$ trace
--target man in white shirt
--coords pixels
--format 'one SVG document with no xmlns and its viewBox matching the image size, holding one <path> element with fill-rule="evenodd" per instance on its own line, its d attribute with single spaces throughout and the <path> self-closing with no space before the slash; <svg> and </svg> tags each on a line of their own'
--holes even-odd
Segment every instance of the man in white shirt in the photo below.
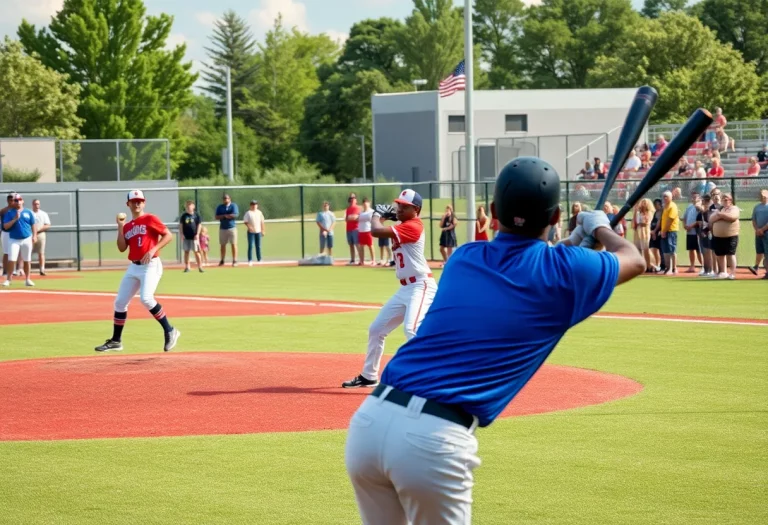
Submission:
<svg viewBox="0 0 768 525">
<path fill-rule="evenodd" d="M 253 248 L 255 247 L 257 261 L 260 262 L 262 258 L 261 249 L 261 239 L 265 232 L 265 226 L 264 215 L 258 208 L 258 200 L 252 200 L 249 209 L 244 216 L 244 223 L 248 230 L 247 236 L 248 240 L 248 265 L 253 266 Z"/>
<path fill-rule="evenodd" d="M 39 269 L 40 276 L 45 276 L 45 260 L 46 232 L 51 227 L 51 222 L 48 214 L 40 208 L 40 202 L 38 198 L 32 201 L 32 210 L 36 220 L 37 240 L 33 245 L 33 254 L 38 253 Z"/>
<path fill-rule="evenodd" d="M 372 228 L 372 219 L 374 211 L 371 207 L 369 198 L 363 198 L 363 210 L 358 214 L 358 245 L 359 265 L 365 265 L 365 250 L 367 246 L 371 261 L 370 265 L 375 265 L 375 260 L 373 246 L 373 237 L 371 232 Z"/>
<path fill-rule="evenodd" d="M 634 149 L 632 149 L 626 162 L 624 166 L 624 172 L 631 176 L 637 173 L 641 166 L 641 160 L 636 154 Z"/>
</svg>

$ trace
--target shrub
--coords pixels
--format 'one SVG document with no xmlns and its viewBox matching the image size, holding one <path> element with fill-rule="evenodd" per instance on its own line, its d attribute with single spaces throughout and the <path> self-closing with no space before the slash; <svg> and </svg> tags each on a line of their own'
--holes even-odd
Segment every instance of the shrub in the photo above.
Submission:
<svg viewBox="0 0 768 525">
<path fill-rule="evenodd" d="M 37 182 L 42 175 L 42 174 L 38 169 L 30 170 L 18 169 L 10 167 L 3 167 L 2 176 L 2 182 L 7 183 L 24 183 Z"/>
</svg>

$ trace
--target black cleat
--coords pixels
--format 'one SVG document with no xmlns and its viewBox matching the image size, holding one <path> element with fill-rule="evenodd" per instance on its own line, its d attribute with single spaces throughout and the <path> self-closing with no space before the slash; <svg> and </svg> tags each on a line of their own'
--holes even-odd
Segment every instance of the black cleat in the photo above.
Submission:
<svg viewBox="0 0 768 525">
<path fill-rule="evenodd" d="M 359 375 L 354 378 L 341 384 L 343 388 L 359 388 L 363 387 L 368 388 L 372 388 L 378 386 L 379 382 L 378 380 L 371 380 L 367 379 L 361 375 Z"/>
<path fill-rule="evenodd" d="M 121 342 L 108 339 L 104 344 L 99 346 L 95 347 L 95 351 L 100 352 L 117 351 L 121 351 L 123 348 Z"/>
</svg>

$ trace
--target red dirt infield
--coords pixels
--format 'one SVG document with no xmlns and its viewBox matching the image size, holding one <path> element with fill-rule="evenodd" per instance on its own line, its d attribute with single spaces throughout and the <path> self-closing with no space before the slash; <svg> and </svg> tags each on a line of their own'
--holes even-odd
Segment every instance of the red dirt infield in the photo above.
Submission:
<svg viewBox="0 0 768 525">
<path fill-rule="evenodd" d="M 12 290 L 0 292 L 0 299 L 8 294 L 13 300 L 0 301 L 0 325 L 110 320 L 113 309 L 114 293 L 82 292 L 67 292 L 27 290 Z M 313 315 L 354 311 L 370 308 L 372 306 L 339 302 L 327 302 L 253 299 L 244 298 L 189 297 L 159 295 L 156 299 L 162 303 L 165 310 L 171 312 L 174 317 L 203 317 Z M 137 296 L 130 303 L 129 313 L 134 312 L 141 318 L 147 317 L 147 313 L 140 303 Z"/>
<path fill-rule="evenodd" d="M 0 441 L 211 435 L 345 429 L 351 416 L 370 389 L 343 390 L 339 384 L 360 368 L 362 356 L 353 354 L 224 352 L 201 352 L 142 355 L 122 355 L 7 361 L 0 364 Z M 502 417 L 535 414 L 599 404 L 633 395 L 642 390 L 642 385 L 628 378 L 602 372 L 562 366 L 545 365 L 507 408 Z"/>
</svg>

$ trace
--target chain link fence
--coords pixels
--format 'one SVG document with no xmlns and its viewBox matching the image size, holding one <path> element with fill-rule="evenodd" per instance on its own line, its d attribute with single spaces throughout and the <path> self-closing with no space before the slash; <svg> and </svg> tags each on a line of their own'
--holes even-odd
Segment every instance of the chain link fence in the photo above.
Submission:
<svg viewBox="0 0 768 525">
<path fill-rule="evenodd" d="M 385 184 L 194 187 L 151 188 L 146 190 L 147 211 L 158 215 L 176 235 L 179 229 L 178 221 L 187 201 L 195 203 L 210 237 L 209 260 L 215 262 L 219 259 L 218 223 L 215 219 L 216 207 L 222 203 L 223 194 L 227 193 L 238 207 L 238 243 L 240 260 L 244 260 L 247 248 L 247 236 L 242 220 L 251 200 L 257 200 L 266 220 L 262 249 L 265 261 L 295 261 L 319 253 L 319 231 L 315 221 L 326 200 L 337 218 L 335 256 L 343 260 L 348 254 L 344 233 L 344 214 L 349 193 L 355 193 L 359 201 L 367 197 L 374 203 L 391 202 L 403 188 L 409 187 L 420 193 L 425 201 L 421 215 L 426 231 L 426 256 L 431 260 L 440 260 L 441 221 L 448 206 L 452 207 L 459 223 L 456 233 L 459 246 L 467 241 L 469 224 L 474 225 L 477 210 L 467 211 L 468 182 L 437 182 L 410 184 L 389 183 Z M 116 250 L 114 215 L 125 208 L 125 189 L 47 192 L 46 201 L 56 198 L 72 204 L 74 224 L 54 223 L 48 235 L 49 246 L 61 246 L 61 255 L 49 254 L 49 260 L 80 269 L 84 267 L 125 265 L 125 255 Z M 753 265 L 755 256 L 751 216 L 754 206 L 758 204 L 760 189 L 768 189 L 767 178 L 720 179 L 716 186 L 726 193 L 732 193 L 741 211 L 741 230 L 738 257 L 741 266 Z M 567 224 L 572 203 L 579 202 L 588 209 L 593 209 L 602 188 L 602 182 L 567 181 L 561 184 L 562 232 L 567 237 Z M 649 199 L 660 198 L 664 191 L 671 191 L 682 213 L 687 205 L 691 191 L 712 190 L 713 180 L 685 179 L 664 179 L 647 194 Z M 617 181 L 607 200 L 619 206 L 623 205 L 638 181 Z M 489 215 L 494 188 L 494 182 L 475 183 L 476 207 L 483 206 Z M 163 260 L 180 262 L 182 254 L 178 238 L 164 250 Z M 684 243 L 679 243 L 680 254 L 684 255 Z M 631 214 L 626 221 L 631 224 Z"/>
<path fill-rule="evenodd" d="M 170 157 L 170 141 L 166 139 L 121 139 L 117 140 L 58 140 L 58 169 L 60 182 L 128 181 L 139 180 L 171 180 Z"/>
</svg>

